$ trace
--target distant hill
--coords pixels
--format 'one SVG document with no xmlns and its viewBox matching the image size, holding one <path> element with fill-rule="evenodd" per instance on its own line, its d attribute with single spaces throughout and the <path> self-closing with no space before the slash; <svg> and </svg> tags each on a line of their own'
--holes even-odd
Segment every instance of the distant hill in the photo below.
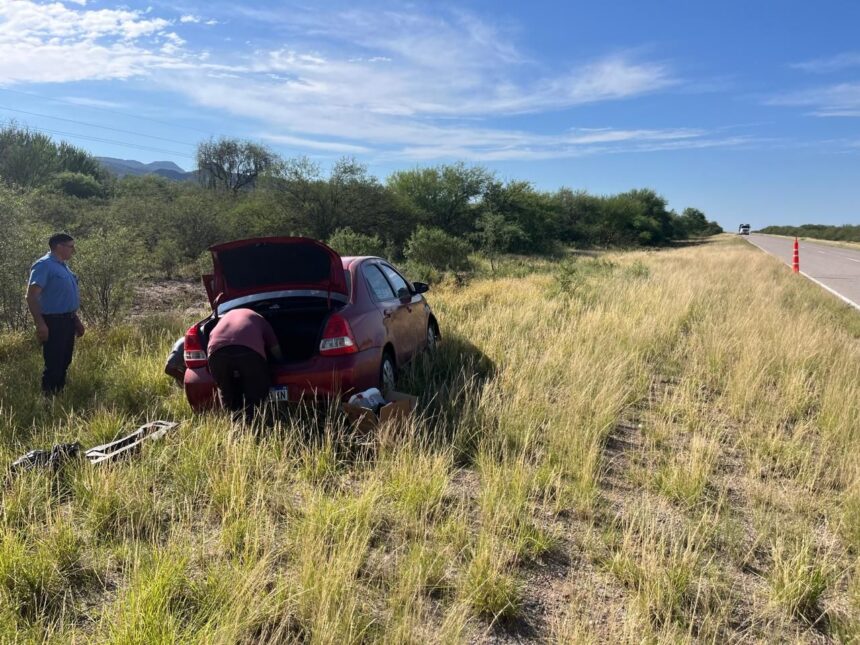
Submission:
<svg viewBox="0 0 860 645">
<path fill-rule="evenodd" d="M 128 175 L 139 176 L 153 174 L 161 176 L 174 181 L 191 181 L 196 179 L 196 171 L 186 171 L 173 162 L 167 161 L 157 161 L 145 164 L 135 160 L 128 160 L 106 157 L 96 157 L 103 167 L 116 176 L 121 177 Z"/>
</svg>

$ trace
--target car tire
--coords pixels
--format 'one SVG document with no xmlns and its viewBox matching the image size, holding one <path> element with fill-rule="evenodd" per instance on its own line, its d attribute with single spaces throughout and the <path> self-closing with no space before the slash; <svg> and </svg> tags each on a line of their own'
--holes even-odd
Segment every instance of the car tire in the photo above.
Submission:
<svg viewBox="0 0 860 645">
<path fill-rule="evenodd" d="M 396 364 L 393 356 L 391 352 L 387 350 L 383 355 L 380 366 L 379 381 L 379 387 L 382 392 L 395 389 L 397 374 Z"/>
<path fill-rule="evenodd" d="M 438 346 L 439 336 L 438 330 L 436 326 L 432 321 L 428 325 L 426 335 L 426 344 L 425 351 L 431 354 L 435 352 Z"/>
</svg>

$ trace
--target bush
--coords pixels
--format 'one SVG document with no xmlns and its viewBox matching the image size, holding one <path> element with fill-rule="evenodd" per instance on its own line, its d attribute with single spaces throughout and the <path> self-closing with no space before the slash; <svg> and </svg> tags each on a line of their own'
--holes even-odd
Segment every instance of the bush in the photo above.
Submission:
<svg viewBox="0 0 860 645">
<path fill-rule="evenodd" d="M 35 260 L 47 251 L 48 232 L 26 222 L 23 217 L 24 208 L 20 197 L 12 191 L 0 186 L 0 228 L 4 232 L 0 239 L 0 326 L 12 329 L 23 329 L 27 327 L 30 319 L 25 300 L 26 286 L 30 267 Z"/>
<path fill-rule="evenodd" d="M 346 227 L 336 230 L 326 243 L 343 256 L 376 256 L 385 257 L 385 246 L 378 235 L 367 235 L 353 231 L 351 228 Z"/>
<path fill-rule="evenodd" d="M 85 199 L 104 196 L 104 188 L 94 177 L 76 172 L 65 171 L 55 175 L 51 183 L 53 188 L 69 196 Z"/>
<path fill-rule="evenodd" d="M 157 270 L 163 273 L 166 278 L 170 279 L 175 275 L 184 258 L 178 244 L 174 239 L 167 238 L 160 241 L 151 252 L 151 260 Z"/>
<path fill-rule="evenodd" d="M 425 282 L 429 284 L 437 284 L 442 281 L 443 276 L 442 272 L 429 265 L 408 261 L 401 266 L 404 274 L 409 280 Z"/>
<path fill-rule="evenodd" d="M 78 238 L 87 226 L 81 224 L 87 220 L 87 211 L 91 210 L 91 203 L 76 198 L 49 188 L 39 188 L 25 194 L 23 202 L 24 206 L 22 214 L 25 221 L 42 223 L 52 231 L 66 231 Z M 98 228 L 105 226 L 103 220 Z"/>
<path fill-rule="evenodd" d="M 130 306 L 132 298 L 132 283 L 138 267 L 140 254 L 133 237 L 125 230 L 120 229 L 108 233 L 101 231 L 77 244 L 78 252 L 75 263 L 80 282 L 81 310 L 87 321 L 106 326 L 121 316 Z"/>
<path fill-rule="evenodd" d="M 194 259 L 211 246 L 217 243 L 226 241 L 229 237 L 224 220 L 224 208 L 231 205 L 228 198 L 212 199 L 219 195 L 191 193 L 179 197 L 172 205 L 172 213 L 171 230 L 162 231 L 164 235 L 172 237 L 176 242 L 186 260 Z"/>
<path fill-rule="evenodd" d="M 461 271 L 468 270 L 471 266 L 468 256 L 472 249 L 468 243 L 461 239 L 448 234 L 440 229 L 419 227 L 406 242 L 404 253 L 407 260 L 416 265 L 424 265 L 442 271 Z"/>
</svg>

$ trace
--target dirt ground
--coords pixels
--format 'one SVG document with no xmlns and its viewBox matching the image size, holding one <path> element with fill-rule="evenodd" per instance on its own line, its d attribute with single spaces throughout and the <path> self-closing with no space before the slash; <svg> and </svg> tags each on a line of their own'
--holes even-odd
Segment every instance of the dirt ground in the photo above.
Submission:
<svg viewBox="0 0 860 645">
<path fill-rule="evenodd" d="M 184 315 L 208 310 L 210 306 L 206 297 L 204 288 L 199 280 L 161 280 L 142 284 L 134 288 L 134 292 L 131 315 L 135 317 L 144 316 L 161 313 L 172 313 Z"/>
</svg>

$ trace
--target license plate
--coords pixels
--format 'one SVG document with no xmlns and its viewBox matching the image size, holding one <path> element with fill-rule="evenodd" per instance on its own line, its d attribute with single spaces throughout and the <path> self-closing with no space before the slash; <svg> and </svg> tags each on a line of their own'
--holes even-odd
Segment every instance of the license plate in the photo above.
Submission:
<svg viewBox="0 0 860 645">
<path fill-rule="evenodd" d="M 283 402 L 288 401 L 288 390 L 287 386 L 278 386 L 270 388 L 268 400 L 272 402 Z"/>
</svg>

